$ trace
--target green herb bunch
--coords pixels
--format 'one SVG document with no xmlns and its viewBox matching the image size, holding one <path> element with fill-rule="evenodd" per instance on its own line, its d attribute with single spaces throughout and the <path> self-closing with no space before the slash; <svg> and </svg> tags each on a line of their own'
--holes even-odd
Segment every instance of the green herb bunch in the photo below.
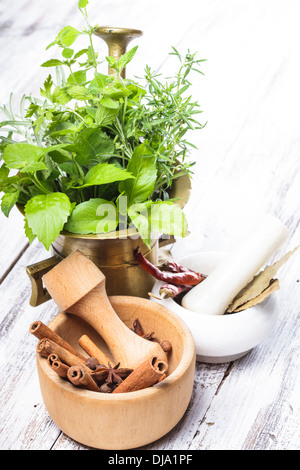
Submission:
<svg viewBox="0 0 300 470">
<path fill-rule="evenodd" d="M 188 92 L 191 85 L 189 75 L 192 70 L 198 72 L 201 60 L 189 52 L 182 57 L 174 47 L 172 53 L 180 60 L 178 74 L 163 81 L 146 65 L 144 77 L 138 81 L 122 78 L 122 71 L 135 55 L 137 46 L 128 51 L 118 61 L 112 57 L 105 57 L 114 74 L 108 75 L 99 72 L 100 61 L 93 45 L 93 34 L 96 28 L 90 25 L 86 9 L 89 0 L 79 0 L 78 6 L 87 26 L 81 31 L 69 26 L 62 29 L 48 48 L 56 46 L 62 57 L 44 62 L 41 67 L 55 67 L 55 78 L 50 73 L 40 90 L 40 98 L 23 95 L 18 115 L 13 110 L 12 95 L 8 106 L 0 108 L 7 116 L 0 126 L 7 135 L 0 136 L 0 153 L 3 161 L 0 170 L 0 190 L 4 193 L 1 202 L 1 210 L 7 217 L 15 204 L 23 207 L 25 219 L 25 232 L 30 242 L 36 237 L 48 250 L 51 244 L 62 231 L 83 234 L 108 232 L 120 228 L 120 222 L 126 220 L 126 226 L 134 225 L 146 243 L 150 244 L 151 230 L 172 235 L 184 236 L 186 231 L 186 220 L 176 201 L 169 200 L 169 191 L 175 179 L 184 174 L 191 174 L 192 163 L 187 158 L 192 144 L 186 140 L 186 132 L 204 127 L 194 117 L 201 111 Z M 87 47 L 75 52 L 74 45 L 76 39 L 82 36 L 88 37 Z M 126 208 L 121 204 L 122 198 L 126 198 Z"/>
</svg>

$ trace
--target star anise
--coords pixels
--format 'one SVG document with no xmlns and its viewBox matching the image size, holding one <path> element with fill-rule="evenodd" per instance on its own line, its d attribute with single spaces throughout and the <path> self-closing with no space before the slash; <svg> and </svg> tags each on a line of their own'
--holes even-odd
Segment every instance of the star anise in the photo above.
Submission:
<svg viewBox="0 0 300 470">
<path fill-rule="evenodd" d="M 94 370 L 91 374 L 99 385 L 105 384 L 112 388 L 120 384 L 132 371 L 132 369 L 124 368 L 119 368 L 120 362 L 113 367 L 109 362 L 107 367 L 103 364 L 100 364 L 95 371 Z"/>
<path fill-rule="evenodd" d="M 135 319 L 133 323 L 133 330 L 135 333 L 143 338 L 148 340 L 151 341 L 159 342 L 154 336 L 155 333 L 154 332 L 148 333 L 145 334 L 141 325 L 140 321 L 137 319 Z"/>
<path fill-rule="evenodd" d="M 154 341 L 160 344 L 162 348 L 165 352 L 170 352 L 172 348 L 172 346 L 170 342 L 166 340 L 165 340 L 161 342 L 156 338 L 152 335 L 156 334 L 153 332 L 145 334 L 141 325 L 140 321 L 136 318 L 133 323 L 133 331 L 138 335 L 150 341 Z"/>
</svg>

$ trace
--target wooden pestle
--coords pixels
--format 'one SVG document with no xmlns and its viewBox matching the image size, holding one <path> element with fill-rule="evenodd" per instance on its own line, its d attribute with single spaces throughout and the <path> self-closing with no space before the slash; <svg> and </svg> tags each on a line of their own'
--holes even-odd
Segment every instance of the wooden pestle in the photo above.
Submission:
<svg viewBox="0 0 300 470">
<path fill-rule="evenodd" d="M 134 369 L 145 360 L 153 355 L 158 356 L 161 360 L 166 361 L 166 354 L 158 343 L 149 341 L 137 335 L 122 322 L 114 310 L 107 296 L 105 286 L 105 277 L 98 267 L 88 258 L 79 251 L 76 251 L 59 263 L 42 277 L 44 284 L 52 298 L 61 310 L 74 314 L 88 323 L 101 335 L 113 355 L 116 362 L 120 362 L 122 367 Z"/>
</svg>

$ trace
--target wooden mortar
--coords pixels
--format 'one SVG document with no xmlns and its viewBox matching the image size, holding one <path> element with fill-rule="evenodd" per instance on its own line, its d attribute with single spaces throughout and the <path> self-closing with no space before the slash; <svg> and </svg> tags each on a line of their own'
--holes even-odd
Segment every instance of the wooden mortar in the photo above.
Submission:
<svg viewBox="0 0 300 470">
<path fill-rule="evenodd" d="M 60 376 L 48 366 L 47 359 L 37 354 L 37 367 L 42 396 L 46 408 L 54 423 L 67 435 L 76 441 L 93 448 L 114 450 L 133 449 L 146 445 L 160 438 L 170 431 L 182 418 L 189 404 L 193 390 L 195 363 L 195 348 L 192 336 L 184 321 L 163 306 L 142 298 L 126 296 L 108 297 L 114 309 L 122 321 L 130 328 L 137 315 L 145 331 L 155 331 L 155 335 L 158 339 L 167 338 L 172 344 L 172 349 L 168 356 L 168 375 L 162 382 L 143 390 L 116 394 L 95 392 L 75 387 Z M 86 333 L 102 351 L 110 357 L 104 341 L 92 327 L 75 315 L 60 312 L 48 326 L 72 345 L 75 349 L 79 350 L 78 339 Z"/>
</svg>

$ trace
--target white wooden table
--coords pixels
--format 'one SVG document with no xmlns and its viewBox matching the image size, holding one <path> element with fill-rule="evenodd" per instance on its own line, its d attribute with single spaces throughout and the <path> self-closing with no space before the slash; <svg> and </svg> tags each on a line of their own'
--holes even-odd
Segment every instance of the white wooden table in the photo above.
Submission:
<svg viewBox="0 0 300 470">
<path fill-rule="evenodd" d="M 139 40 L 139 50 L 135 60 L 127 69 L 127 75 L 140 75 L 146 63 L 168 75 L 172 63 L 168 53 L 173 45 L 182 52 L 198 50 L 200 58 L 208 59 L 203 65 L 204 76 L 195 76 L 194 97 L 200 101 L 208 125 L 193 138 L 199 149 L 191 156 L 197 160 L 192 195 L 186 209 L 191 236 L 174 244 L 174 257 L 204 250 L 230 250 L 246 230 L 260 215 L 268 212 L 278 217 L 290 229 L 290 238 L 279 255 L 298 244 L 300 239 L 299 209 L 300 195 L 300 143 L 299 110 L 300 101 L 299 26 L 300 4 L 298 0 L 153 0 L 104 0 L 100 2 L 90 0 L 89 16 L 94 23 L 142 29 L 145 35 Z M 299 253 L 280 270 L 281 289 L 277 294 L 280 311 L 279 323 L 266 341 L 240 360 L 228 364 L 212 365 L 197 362 L 193 394 L 188 410 L 180 422 L 168 435 L 145 448 L 153 450 L 212 450 L 216 449 L 251 450 L 300 449 L 300 359 L 299 336 L 300 284 Z M 29 305 L 31 286 L 25 270 L 25 266 L 50 256 L 40 244 L 35 242 L 29 246 L 24 234 L 22 216 L 14 209 L 8 221 L 1 213 L 0 234 L 1 238 L 0 259 L 1 305 L 0 322 L 0 449 L 37 450 L 87 449 L 63 434 L 51 420 L 41 398 L 35 364 L 35 339 L 28 332 L 29 325 L 38 318 L 47 324 L 57 312 L 53 300 L 35 308 Z M 46 72 L 38 66 L 52 55 L 44 50 L 64 25 L 82 26 L 76 0 L 0 0 L 1 105 L 7 103 L 10 92 L 14 90 L 16 103 L 24 92 L 38 96 L 39 88 Z M 107 53 L 106 45 L 99 39 L 96 47 L 103 56 Z"/>
</svg>

